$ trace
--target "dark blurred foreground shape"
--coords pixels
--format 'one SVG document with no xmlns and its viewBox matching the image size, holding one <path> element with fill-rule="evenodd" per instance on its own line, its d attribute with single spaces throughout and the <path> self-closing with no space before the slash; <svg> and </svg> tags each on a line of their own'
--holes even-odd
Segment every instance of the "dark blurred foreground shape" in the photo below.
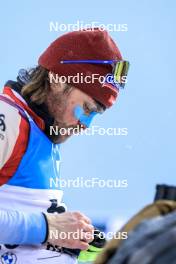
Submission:
<svg viewBox="0 0 176 264">
<path fill-rule="evenodd" d="M 125 224 L 122 229 L 117 232 L 128 232 L 128 239 L 124 240 L 117 239 L 113 239 L 109 241 L 102 252 L 98 257 L 94 263 L 95 264 L 176 264 L 176 194 L 176 187 L 172 186 L 162 185 L 157 185 L 156 188 L 156 195 L 155 193 L 154 203 L 148 205 L 140 211 Z"/>
</svg>

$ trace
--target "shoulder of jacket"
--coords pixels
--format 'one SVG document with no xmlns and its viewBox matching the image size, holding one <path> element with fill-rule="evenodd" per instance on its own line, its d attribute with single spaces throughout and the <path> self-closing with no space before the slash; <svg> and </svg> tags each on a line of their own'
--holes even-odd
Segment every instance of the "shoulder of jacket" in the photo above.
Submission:
<svg viewBox="0 0 176 264">
<path fill-rule="evenodd" d="M 10 157 L 11 154 L 18 138 L 20 131 L 20 126 L 22 117 L 17 109 L 7 103 L 0 100 L 0 143 L 1 147 L 0 156 L 0 168 L 4 167 L 3 166 Z"/>
</svg>

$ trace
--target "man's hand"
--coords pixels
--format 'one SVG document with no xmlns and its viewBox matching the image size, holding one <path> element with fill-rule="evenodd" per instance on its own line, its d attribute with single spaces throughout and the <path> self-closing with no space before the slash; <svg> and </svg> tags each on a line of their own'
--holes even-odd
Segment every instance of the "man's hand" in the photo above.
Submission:
<svg viewBox="0 0 176 264">
<path fill-rule="evenodd" d="M 91 224 L 91 223 L 90 219 L 86 217 L 86 216 L 79 212 L 64 212 L 66 213 L 58 214 L 45 214 L 48 222 L 49 231 L 48 238 L 47 242 L 52 243 L 50 244 L 68 248 L 75 249 L 87 250 L 89 246 L 89 244 L 94 238 L 93 233 L 94 235 L 94 228 Z"/>
</svg>

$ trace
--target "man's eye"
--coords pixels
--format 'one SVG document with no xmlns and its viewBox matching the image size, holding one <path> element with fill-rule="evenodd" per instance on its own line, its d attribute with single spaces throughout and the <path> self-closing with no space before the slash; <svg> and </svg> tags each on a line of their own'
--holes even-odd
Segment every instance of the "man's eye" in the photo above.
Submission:
<svg viewBox="0 0 176 264">
<path fill-rule="evenodd" d="M 83 107 L 86 114 L 89 114 L 91 112 L 90 109 L 87 104 L 84 104 Z"/>
</svg>

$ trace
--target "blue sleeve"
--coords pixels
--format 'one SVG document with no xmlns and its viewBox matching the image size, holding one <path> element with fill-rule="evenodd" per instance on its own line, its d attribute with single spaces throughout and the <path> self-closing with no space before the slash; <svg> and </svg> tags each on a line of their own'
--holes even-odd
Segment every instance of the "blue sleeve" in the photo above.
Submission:
<svg viewBox="0 0 176 264">
<path fill-rule="evenodd" d="M 41 213 L 27 213 L 16 211 L 6 211 L 0 210 L 0 244 L 19 244 L 40 244 L 45 241 L 47 230 L 47 223 L 45 218 L 43 214 Z"/>
</svg>

